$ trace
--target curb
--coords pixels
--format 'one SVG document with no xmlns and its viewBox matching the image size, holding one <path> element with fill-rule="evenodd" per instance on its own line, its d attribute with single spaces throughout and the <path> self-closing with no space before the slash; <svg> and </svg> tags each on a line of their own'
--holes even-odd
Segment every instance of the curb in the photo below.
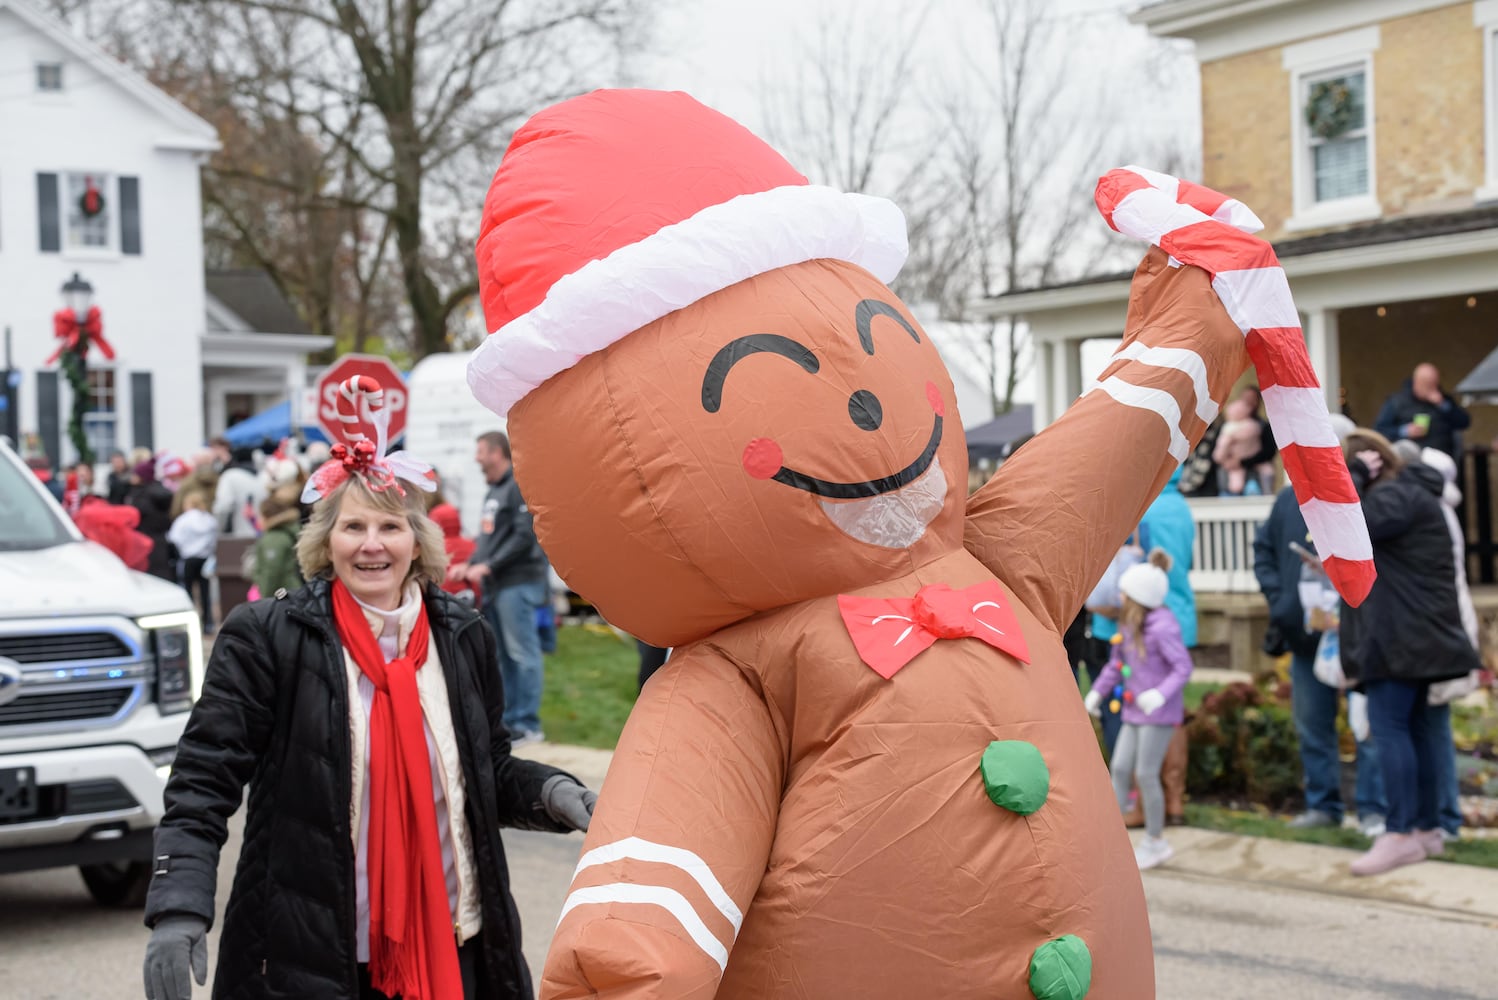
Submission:
<svg viewBox="0 0 1498 1000">
<path fill-rule="evenodd" d="M 1498 921 L 1498 869 L 1431 861 L 1404 867 L 1381 875 L 1361 877 L 1351 875 L 1347 865 L 1361 853 L 1352 849 L 1235 834 L 1190 827 L 1177 827 L 1166 831 L 1176 856 L 1155 870 L 1163 874 L 1191 875 L 1264 887 L 1270 886 L 1433 909 L 1491 922 Z M 1143 831 L 1130 831 L 1136 843 Z"/>
</svg>

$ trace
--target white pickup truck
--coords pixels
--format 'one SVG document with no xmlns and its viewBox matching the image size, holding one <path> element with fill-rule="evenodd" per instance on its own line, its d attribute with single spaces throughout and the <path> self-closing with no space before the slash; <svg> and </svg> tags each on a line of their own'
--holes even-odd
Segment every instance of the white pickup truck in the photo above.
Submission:
<svg viewBox="0 0 1498 1000">
<path fill-rule="evenodd" d="M 152 834 L 163 813 L 163 790 L 186 719 L 201 684 L 203 655 L 200 620 L 184 589 L 128 568 L 108 549 L 83 539 L 67 514 L 0 438 L 0 874 L 76 864 L 93 899 L 109 906 L 141 906 L 151 874 Z"/>
</svg>

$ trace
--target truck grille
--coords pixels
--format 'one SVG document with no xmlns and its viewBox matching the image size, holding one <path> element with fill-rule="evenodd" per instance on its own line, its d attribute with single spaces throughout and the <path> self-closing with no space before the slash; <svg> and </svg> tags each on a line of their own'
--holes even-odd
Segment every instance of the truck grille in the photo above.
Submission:
<svg viewBox="0 0 1498 1000">
<path fill-rule="evenodd" d="M 123 708 L 136 690 L 136 685 L 100 689 L 24 694 L 11 703 L 0 706 L 0 726 L 32 725 L 68 721 L 110 718 Z"/>
<path fill-rule="evenodd" d="M 59 662 L 64 661 L 134 658 L 135 653 L 121 637 L 111 632 L 87 632 L 0 636 L 0 657 L 7 657 L 23 664 Z"/>
</svg>

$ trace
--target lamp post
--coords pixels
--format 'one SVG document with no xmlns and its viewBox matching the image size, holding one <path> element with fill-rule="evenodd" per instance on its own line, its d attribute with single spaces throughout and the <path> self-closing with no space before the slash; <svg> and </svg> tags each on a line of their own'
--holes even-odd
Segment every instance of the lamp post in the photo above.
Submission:
<svg viewBox="0 0 1498 1000">
<path fill-rule="evenodd" d="M 92 465 L 94 460 L 83 421 L 91 403 L 92 394 L 88 383 L 86 361 L 90 337 L 102 333 L 98 310 L 93 305 L 93 286 L 75 271 L 72 276 L 61 288 L 65 308 L 54 316 L 55 332 L 65 340 L 61 349 L 61 364 L 72 391 L 72 410 L 68 433 L 81 461 Z"/>
</svg>

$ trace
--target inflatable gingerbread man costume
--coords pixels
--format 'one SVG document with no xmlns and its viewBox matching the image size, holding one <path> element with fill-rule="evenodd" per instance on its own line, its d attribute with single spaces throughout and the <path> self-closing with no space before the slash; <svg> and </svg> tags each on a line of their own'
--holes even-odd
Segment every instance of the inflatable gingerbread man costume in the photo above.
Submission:
<svg viewBox="0 0 1498 1000">
<path fill-rule="evenodd" d="M 490 335 L 469 364 L 474 394 L 509 419 L 516 473 L 544 546 L 562 576 L 619 627 L 676 653 L 644 689 L 619 742 L 543 974 L 543 998 L 1153 997 L 1153 957 L 1141 881 L 1058 635 L 1248 362 L 1244 330 L 1222 306 L 1207 273 L 1151 250 L 1136 275 L 1123 350 L 1093 391 L 1023 449 L 972 499 L 966 496 L 967 457 L 951 383 L 934 346 L 889 287 L 906 250 L 903 217 L 886 201 L 814 187 L 752 133 L 680 93 L 603 90 L 538 113 L 516 135 L 486 199 L 477 263 Z"/>
</svg>

